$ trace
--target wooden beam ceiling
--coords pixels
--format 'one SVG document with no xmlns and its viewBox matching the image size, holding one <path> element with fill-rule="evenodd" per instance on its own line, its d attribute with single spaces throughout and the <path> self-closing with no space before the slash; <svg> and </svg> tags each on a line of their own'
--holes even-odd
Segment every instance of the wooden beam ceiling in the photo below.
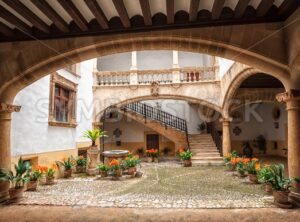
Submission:
<svg viewBox="0 0 300 222">
<path fill-rule="evenodd" d="M 192 22 L 196 21 L 197 20 L 198 8 L 199 8 L 200 0 L 190 0 L 189 16 L 189 20 Z"/>
<path fill-rule="evenodd" d="M 166 4 L 167 18 L 167 23 L 170 24 L 174 23 L 174 0 L 166 0 Z"/>
<path fill-rule="evenodd" d="M 83 31 L 88 31 L 88 24 L 87 22 L 80 12 L 77 8 L 72 1 L 68 0 L 58 0 L 58 1 L 60 4 L 66 11 L 71 17 L 77 26 Z"/>
<path fill-rule="evenodd" d="M 140 4 L 144 19 L 145 25 L 152 25 L 152 20 L 151 11 L 150 7 L 149 0 L 139 0 Z"/>
<path fill-rule="evenodd" d="M 262 16 L 266 15 L 266 14 L 272 6 L 275 0 L 262 0 L 258 6 L 257 9 L 257 15 L 258 17 L 262 17 Z"/>
<path fill-rule="evenodd" d="M 109 28 L 108 23 L 108 21 L 104 13 L 99 5 L 96 1 L 97 0 L 85 0 L 85 2 L 95 17 L 100 26 L 104 29 L 108 29 Z"/>
<path fill-rule="evenodd" d="M 129 28 L 131 26 L 129 17 L 123 1 L 124 0 L 113 0 L 113 3 L 120 17 L 122 23 L 125 28 Z"/>
<path fill-rule="evenodd" d="M 31 0 L 32 3 L 48 17 L 55 25 L 59 30 L 65 33 L 69 32 L 69 28 L 68 25 L 60 16 L 48 3 L 46 0 Z"/>
<path fill-rule="evenodd" d="M 300 5 L 300 0 L 284 0 L 286 1 L 282 1 L 284 2 L 279 6 L 278 13 L 280 16 L 284 16 L 287 17 L 290 13 L 290 12 L 296 8 L 298 8 Z"/>
<path fill-rule="evenodd" d="M 250 1 L 251 0 L 239 0 L 236 6 L 234 13 L 234 17 L 237 18 L 237 19 L 242 17 L 243 16 L 246 9 Z"/>
<path fill-rule="evenodd" d="M 3 23 L 1 21 L 0 24 L 0 32 L 5 35 L 5 36 L 10 37 L 14 36 L 14 33 L 12 29 L 11 29 Z"/>
<path fill-rule="evenodd" d="M 16 26 L 17 28 L 18 29 L 26 33 L 27 34 L 31 34 L 31 27 L 18 18 L 8 11 L 3 7 L 0 4 L 0 17 L 12 24 Z"/>
<path fill-rule="evenodd" d="M 219 19 L 220 16 L 225 2 L 225 0 L 214 0 L 212 11 L 212 19 L 215 20 Z"/>
<path fill-rule="evenodd" d="M 45 33 L 49 33 L 50 31 L 50 27 L 36 15 L 24 5 L 19 1 L 13 0 L 3 0 L 3 2 L 20 14 L 23 17 L 27 20 L 38 29 L 44 32 Z"/>
</svg>

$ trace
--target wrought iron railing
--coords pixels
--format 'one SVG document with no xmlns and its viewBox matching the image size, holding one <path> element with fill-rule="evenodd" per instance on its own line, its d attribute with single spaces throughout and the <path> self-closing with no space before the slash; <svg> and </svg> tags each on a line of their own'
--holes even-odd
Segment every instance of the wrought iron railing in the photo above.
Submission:
<svg viewBox="0 0 300 222">
<path fill-rule="evenodd" d="M 172 127 L 178 130 L 185 132 L 188 147 L 189 149 L 188 130 L 187 126 L 187 122 L 185 119 L 181 118 L 178 117 L 166 112 L 141 102 L 137 102 L 129 104 L 128 104 L 121 108 L 125 111 L 129 110 L 133 111 L 143 116 L 144 116 L 145 120 L 150 119 L 155 120 L 163 124 L 167 127 L 167 126 Z"/>
<path fill-rule="evenodd" d="M 218 131 L 212 123 L 208 123 L 210 124 L 207 124 L 207 132 L 211 134 L 212 137 L 214 142 L 215 142 L 217 148 L 221 155 L 223 155 L 222 142 L 222 138 Z"/>
</svg>

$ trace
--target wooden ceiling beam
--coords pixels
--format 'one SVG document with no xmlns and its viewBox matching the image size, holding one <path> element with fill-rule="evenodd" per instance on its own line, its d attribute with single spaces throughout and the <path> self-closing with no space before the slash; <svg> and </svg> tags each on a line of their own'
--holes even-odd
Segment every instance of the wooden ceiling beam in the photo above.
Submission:
<svg viewBox="0 0 300 222">
<path fill-rule="evenodd" d="M 21 30 L 21 31 L 26 33 L 27 35 L 30 34 L 31 34 L 32 30 L 30 26 L 25 23 L 14 15 L 8 11 L 3 7 L 0 4 L 0 17 L 7 21 L 13 25 L 15 25 L 17 29 Z"/>
<path fill-rule="evenodd" d="M 220 16 L 223 8 L 224 6 L 225 0 L 214 0 L 212 11 L 212 19 L 215 20 L 219 19 Z"/>
<path fill-rule="evenodd" d="M 278 15 L 283 16 L 288 16 L 292 10 L 293 11 L 296 7 L 297 9 L 300 5 L 300 1 L 298 0 L 284 0 L 280 6 L 279 7 L 278 11 Z"/>
<path fill-rule="evenodd" d="M 3 0 L 3 2 L 20 14 L 23 17 L 31 23 L 32 23 L 33 26 L 38 29 L 45 33 L 49 33 L 50 31 L 50 27 L 42 20 L 29 9 L 23 4 L 19 1 L 13 0 Z"/>
<path fill-rule="evenodd" d="M 149 0 L 139 0 L 140 4 L 144 19 L 145 25 L 152 25 L 152 18 L 151 11 L 150 7 Z"/>
<path fill-rule="evenodd" d="M 197 20 L 198 8 L 199 8 L 200 0 L 190 0 L 189 16 L 189 20 L 192 22 L 196 21 Z"/>
<path fill-rule="evenodd" d="M 32 3 L 49 18 L 54 24 L 58 29 L 65 33 L 69 32 L 69 28 L 68 25 L 60 16 L 48 3 L 46 0 L 31 0 Z"/>
<path fill-rule="evenodd" d="M 87 31 L 89 30 L 87 21 L 85 19 L 83 16 L 71 0 L 58 0 L 58 1 L 60 4 L 66 11 L 71 17 L 77 26 L 83 31 Z"/>
<path fill-rule="evenodd" d="M 131 26 L 129 17 L 125 6 L 123 0 L 113 0 L 113 3 L 118 13 L 122 23 L 125 28 L 127 28 Z"/>
<path fill-rule="evenodd" d="M 108 21 L 103 11 L 99 5 L 96 0 L 85 0 L 85 2 L 88 7 L 95 17 L 100 26 L 104 29 L 108 29 L 109 28 L 108 23 Z"/>
<path fill-rule="evenodd" d="M 9 37 L 13 37 L 14 35 L 14 34 L 13 30 L 6 25 L 4 23 L 0 22 L 0 32 L 6 36 Z"/>
<path fill-rule="evenodd" d="M 266 15 L 266 14 L 272 6 L 275 0 L 261 0 L 261 1 L 256 10 L 257 14 L 258 17 L 262 17 Z"/>
<path fill-rule="evenodd" d="M 236 19 L 241 18 L 244 14 L 246 9 L 249 4 L 250 0 L 239 0 L 235 8 L 234 15 L 234 16 Z"/>
<path fill-rule="evenodd" d="M 167 23 L 169 24 L 173 24 L 174 22 L 174 0 L 166 0 L 166 4 L 167 18 Z"/>
</svg>

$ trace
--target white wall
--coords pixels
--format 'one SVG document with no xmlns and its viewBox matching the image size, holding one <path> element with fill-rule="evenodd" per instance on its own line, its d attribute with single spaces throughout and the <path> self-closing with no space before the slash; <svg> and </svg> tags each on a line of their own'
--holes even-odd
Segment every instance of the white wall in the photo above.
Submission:
<svg viewBox="0 0 300 222">
<path fill-rule="evenodd" d="M 254 117 L 257 115 L 250 115 L 250 119 L 242 122 L 243 123 L 235 124 L 236 123 L 231 124 L 231 129 L 232 140 L 242 141 L 251 140 L 261 134 L 264 135 L 267 140 L 285 140 L 286 136 L 285 134 L 287 119 L 287 114 L 284 106 L 280 104 L 281 115 L 279 121 L 274 121 L 272 113 L 274 104 L 263 103 L 257 106 L 255 110 L 259 117 L 259 118 Z M 232 131 L 236 126 L 241 128 L 242 132 L 239 136 L 235 135 Z M 238 109 L 243 115 L 247 120 L 247 112 L 245 108 Z M 274 126 L 274 122 L 279 122 L 279 127 L 277 130 Z"/>
<path fill-rule="evenodd" d="M 221 79 L 226 72 L 227 72 L 234 63 L 234 61 L 222 58 L 218 58 L 219 66 L 219 76 Z"/>
</svg>

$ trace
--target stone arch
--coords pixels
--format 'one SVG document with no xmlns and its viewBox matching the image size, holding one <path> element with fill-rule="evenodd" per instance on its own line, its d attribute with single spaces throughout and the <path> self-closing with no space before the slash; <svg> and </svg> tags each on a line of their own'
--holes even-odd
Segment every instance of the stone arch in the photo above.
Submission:
<svg viewBox="0 0 300 222">
<path fill-rule="evenodd" d="M 243 81 L 252 76 L 258 73 L 262 73 L 262 71 L 256 68 L 250 67 L 246 67 L 246 68 L 242 70 L 238 73 L 236 75 L 231 81 L 225 94 L 223 101 L 222 110 L 223 110 L 222 115 L 226 118 L 228 118 L 230 109 L 231 102 L 230 102 L 234 97 L 236 93 Z M 289 88 L 290 81 L 289 83 L 289 78 L 283 75 L 271 74 L 266 74 L 269 75 L 279 80 L 283 85 L 285 89 Z"/>
<path fill-rule="evenodd" d="M 222 113 L 222 111 L 221 107 L 218 106 L 207 101 L 199 99 L 192 97 L 181 96 L 175 95 L 159 95 L 155 97 L 151 96 L 148 96 L 136 97 L 128 99 L 123 101 L 108 105 L 104 107 L 100 110 L 95 113 L 94 114 L 94 123 L 98 122 L 106 109 L 110 107 L 120 107 L 127 104 L 140 101 L 147 100 L 166 99 L 182 100 L 194 103 L 198 103 L 199 104 L 210 108 L 219 113 Z"/>
<path fill-rule="evenodd" d="M 248 64 L 253 65 L 263 70 L 285 75 L 289 75 L 287 65 L 283 62 L 267 56 L 233 44 L 227 40 L 221 40 L 205 38 L 194 35 L 185 36 L 172 33 L 163 33 L 156 32 L 148 35 L 144 34 L 118 35 L 107 37 L 85 37 L 64 41 L 60 40 L 48 41 L 49 45 L 47 49 L 38 45 L 36 42 L 29 42 L 27 49 L 29 51 L 34 49 L 35 53 L 31 52 L 27 62 L 26 53 L 21 55 L 16 52 L 10 59 L 5 66 L 0 67 L 1 73 L 6 73 L 2 80 L 0 91 L 0 101 L 11 103 L 17 93 L 23 88 L 44 76 L 68 65 L 76 63 L 93 58 L 122 52 L 126 52 L 134 50 L 156 50 L 160 49 L 185 51 L 203 53 L 235 60 Z M 54 53 L 50 50 L 53 45 Z"/>
</svg>

